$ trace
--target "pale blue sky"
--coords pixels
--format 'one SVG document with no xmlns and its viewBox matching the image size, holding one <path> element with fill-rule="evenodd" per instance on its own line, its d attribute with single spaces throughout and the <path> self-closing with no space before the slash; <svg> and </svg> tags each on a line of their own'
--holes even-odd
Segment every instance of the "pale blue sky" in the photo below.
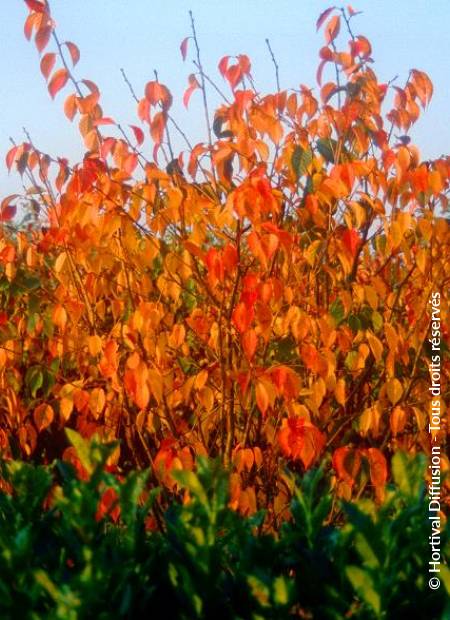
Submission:
<svg viewBox="0 0 450 620">
<path fill-rule="evenodd" d="M 188 9 L 194 12 L 205 68 L 220 84 L 221 78 L 217 74 L 217 62 L 223 55 L 245 53 L 251 57 L 255 80 L 261 91 L 274 88 L 274 73 L 264 40 L 268 36 L 279 63 L 282 88 L 297 87 L 301 83 L 314 86 L 318 52 L 324 36 L 315 32 L 315 23 L 319 13 L 330 5 L 330 0 L 207 0 L 53 0 L 51 4 L 61 40 L 73 40 L 81 49 L 81 60 L 77 68 L 77 77 L 93 79 L 101 89 L 104 113 L 125 124 L 136 123 L 135 106 L 120 75 L 120 66 L 125 68 L 139 96 L 157 68 L 161 82 L 166 83 L 179 102 L 187 83 L 187 76 L 193 69 L 191 62 L 182 63 L 179 48 L 180 41 L 190 33 Z M 431 105 L 411 134 L 424 156 L 433 157 L 450 151 L 450 5 L 447 0 L 355 0 L 353 7 L 364 12 L 354 20 L 354 32 L 368 37 L 372 41 L 375 69 L 383 82 L 400 75 L 399 84 L 403 84 L 410 67 L 425 70 L 434 82 L 435 94 Z M 14 175 L 8 176 L 3 161 L 12 135 L 18 142 L 23 139 L 22 126 L 26 126 L 38 147 L 45 151 L 74 158 L 81 154 L 77 129 L 66 120 L 62 111 L 63 94 L 51 101 L 39 69 L 39 58 L 34 45 L 25 41 L 22 24 L 27 13 L 23 0 L 0 0 L 0 196 L 4 196 L 20 187 L 20 180 Z M 180 103 L 174 106 L 175 116 L 194 142 L 202 139 L 200 96 L 194 93 L 188 114 Z"/>
</svg>

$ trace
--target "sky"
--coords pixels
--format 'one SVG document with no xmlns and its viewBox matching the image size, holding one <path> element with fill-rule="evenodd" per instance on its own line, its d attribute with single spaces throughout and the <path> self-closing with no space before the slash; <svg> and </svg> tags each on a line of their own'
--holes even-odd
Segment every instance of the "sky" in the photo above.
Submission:
<svg viewBox="0 0 450 620">
<path fill-rule="evenodd" d="M 200 92 L 193 94 L 188 112 L 180 104 L 189 73 L 193 72 L 192 55 L 183 63 L 179 48 L 180 42 L 190 34 L 189 9 L 193 10 L 205 71 L 226 89 L 217 70 L 217 63 L 223 55 L 247 54 L 252 60 L 252 72 L 260 92 L 275 92 L 275 75 L 264 39 L 269 38 L 280 69 L 281 88 L 314 86 L 319 50 L 323 43 L 323 33 L 316 33 L 315 25 L 318 15 L 331 4 L 329 0 L 115 0 L 52 0 L 51 4 L 60 39 L 74 41 L 81 50 L 81 59 L 76 69 L 76 77 L 92 79 L 102 91 L 103 114 L 123 124 L 138 124 L 136 106 L 121 76 L 120 69 L 124 68 L 138 95 L 143 96 L 145 84 L 153 78 L 154 68 L 158 71 L 160 81 L 166 84 L 174 95 L 174 115 L 194 143 L 204 138 Z M 450 152 L 450 5 L 447 0 L 354 0 L 353 8 L 363 13 L 354 19 L 353 32 L 369 37 L 373 48 L 374 67 L 381 81 L 387 81 L 398 75 L 398 85 L 404 84 L 410 67 L 426 71 L 434 82 L 435 92 L 431 105 L 410 134 L 425 159 Z M 35 46 L 24 38 L 23 25 L 27 12 L 23 0 L 0 0 L 0 197 L 21 189 L 20 176 L 7 173 L 3 157 L 11 146 L 10 136 L 18 142 L 24 141 L 23 126 L 27 129 L 37 147 L 55 156 L 67 156 L 73 163 L 82 153 L 76 122 L 72 125 L 63 114 L 64 93 L 60 93 L 52 102 L 39 69 L 39 57 Z"/>
</svg>

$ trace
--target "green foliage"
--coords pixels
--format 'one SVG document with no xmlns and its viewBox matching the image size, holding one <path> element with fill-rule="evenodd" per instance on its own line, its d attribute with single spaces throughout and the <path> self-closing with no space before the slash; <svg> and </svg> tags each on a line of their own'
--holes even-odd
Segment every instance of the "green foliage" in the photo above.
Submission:
<svg viewBox="0 0 450 620">
<path fill-rule="evenodd" d="M 385 501 L 379 507 L 367 499 L 341 506 L 333 505 L 328 480 L 321 469 L 309 471 L 301 480 L 290 478 L 295 493 L 291 506 L 292 519 L 285 523 L 277 536 L 262 532 L 263 514 L 245 518 L 228 508 L 228 476 L 217 462 L 199 458 L 195 472 L 178 472 L 178 484 L 185 494 L 185 502 L 172 504 L 165 515 L 158 514 L 154 499 L 159 490 L 148 491 L 148 472 L 133 472 L 120 480 L 105 467 L 114 447 L 86 441 L 72 431 L 68 435 L 89 478 L 81 482 L 72 466 L 60 461 L 47 468 L 13 460 L 1 463 L 1 474 L 6 490 L 0 493 L 0 618 L 53 618 L 57 619 L 162 617 L 167 618 L 266 618 L 279 619 L 297 617 L 336 619 L 348 617 L 364 620 L 414 618 L 447 619 L 450 609 L 446 600 L 448 573 L 444 569 L 440 591 L 428 590 L 428 527 L 423 487 L 424 462 L 399 453 L 393 459 L 394 484 L 387 489 Z M 116 500 L 99 516 L 99 508 L 106 489 L 114 489 Z M 331 511 L 343 510 L 339 528 L 327 522 Z M 146 520 L 152 513 L 160 527 L 148 532 Z M 443 558 L 449 545 L 448 529 L 442 533 Z M 120 518 L 112 519 L 114 507 L 120 507 Z"/>
</svg>

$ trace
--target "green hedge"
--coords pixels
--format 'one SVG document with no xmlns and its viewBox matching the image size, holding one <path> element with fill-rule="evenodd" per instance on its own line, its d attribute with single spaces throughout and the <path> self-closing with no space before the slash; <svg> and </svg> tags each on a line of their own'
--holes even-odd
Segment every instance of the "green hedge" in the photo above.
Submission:
<svg viewBox="0 0 450 620">
<path fill-rule="evenodd" d="M 35 466 L 17 461 L 2 462 L 2 474 L 14 491 L 0 493 L 0 618 L 110 619 L 115 618 L 213 619 L 238 618 L 390 619 L 429 620 L 449 618 L 450 570 L 442 566 L 440 589 L 434 592 L 428 588 L 429 526 L 423 483 L 424 459 L 399 453 L 393 459 L 393 484 L 388 488 L 386 500 L 380 508 L 367 499 L 338 507 L 343 513 L 339 526 L 326 525 L 331 503 L 327 480 L 321 470 L 310 471 L 296 482 L 291 521 L 284 524 L 277 536 L 260 533 L 264 514 L 245 519 L 228 508 L 228 477 L 216 462 L 199 461 L 196 473 L 180 473 L 179 482 L 189 490 L 192 501 L 184 505 L 174 502 L 168 511 L 159 517 L 160 530 L 147 532 L 144 524 L 158 490 L 152 491 L 143 507 L 138 500 L 146 486 L 147 473 L 133 472 L 121 482 L 103 468 L 110 450 L 96 445 L 89 450 L 74 436 L 91 478 L 81 483 L 70 465 L 59 461 L 51 467 Z M 121 514 L 117 523 L 97 515 L 100 497 L 107 486 L 118 492 Z M 51 508 L 44 511 L 42 506 L 55 480 L 58 484 Z M 442 552 L 449 549 L 448 527 L 442 534 Z"/>
</svg>

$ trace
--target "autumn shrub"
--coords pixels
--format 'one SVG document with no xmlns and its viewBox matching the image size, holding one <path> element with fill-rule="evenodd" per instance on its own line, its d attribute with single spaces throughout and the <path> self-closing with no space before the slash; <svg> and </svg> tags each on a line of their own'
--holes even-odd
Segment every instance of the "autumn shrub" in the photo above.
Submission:
<svg viewBox="0 0 450 620">
<path fill-rule="evenodd" d="M 374 71 L 371 43 L 357 32 L 354 9 L 328 9 L 317 21 L 324 34 L 315 90 L 304 85 L 263 95 L 254 84 L 250 59 L 244 54 L 220 59 L 218 80 L 204 72 L 193 16 L 190 35 L 181 43 L 182 60 L 193 59 L 194 65 L 183 100 L 187 107 L 194 96 L 202 99 L 205 118 L 205 139 L 194 143 L 173 117 L 171 91 L 155 76 L 140 93 L 123 74 L 137 105 L 138 124 L 127 126 L 104 114 L 99 87 L 91 80 L 78 78 L 75 67 L 81 54 L 74 43 L 60 40 L 46 0 L 25 0 L 29 10 L 24 35 L 35 42 L 40 58 L 40 68 L 53 98 L 65 91 L 64 114 L 78 126 L 86 151 L 79 163 L 41 152 L 30 136 L 7 153 L 6 167 L 21 174 L 28 193 L 6 197 L 0 205 L 0 446 L 6 456 L 44 464 L 59 458 L 76 464 L 77 456 L 63 429 L 75 429 L 85 438 L 97 433 L 104 441 L 121 440 L 106 465 L 119 476 L 150 467 L 149 486 L 164 485 L 168 505 L 180 492 L 176 471 L 192 472 L 199 455 L 219 458 L 231 471 L 231 506 L 248 516 L 266 508 L 266 523 L 277 530 L 290 515 L 292 491 L 285 465 L 300 474 L 322 462 L 333 471 L 333 495 L 347 500 L 367 496 L 382 502 L 394 450 L 428 454 L 430 294 L 439 293 L 442 333 L 442 395 L 448 393 L 448 298 L 449 250 L 448 202 L 450 159 L 446 156 L 425 162 L 407 134 L 433 96 L 432 82 L 424 72 L 413 68 L 403 81 L 381 82 Z M 445 426 L 433 434 L 445 453 Z M 185 145 L 183 152 L 175 151 L 175 139 Z M 212 93 L 221 101 L 212 112 Z M 22 213 L 29 219 L 22 224 L 16 218 Z"/>
<path fill-rule="evenodd" d="M 156 493 L 145 495 L 147 472 L 131 472 L 120 482 L 104 468 L 114 446 L 90 444 L 73 432 L 71 439 L 89 476 L 81 482 L 74 466 L 60 460 L 51 466 L 34 466 L 21 461 L 3 462 L 3 475 L 10 488 L 0 493 L 0 612 L 2 618 L 58 618 L 62 620 L 89 618 L 260 618 L 282 619 L 291 617 L 385 619 L 409 618 L 443 620 L 449 614 L 450 570 L 444 565 L 441 570 L 442 588 L 437 592 L 429 591 L 427 573 L 427 519 L 423 480 L 424 458 L 398 453 L 393 458 L 394 484 L 388 486 L 384 503 L 378 507 L 370 500 L 339 504 L 341 526 L 330 525 L 328 517 L 332 496 L 326 492 L 329 482 L 322 469 L 312 469 L 303 477 L 293 477 L 292 521 L 284 525 L 278 536 L 259 533 L 264 514 L 244 517 L 229 508 L 229 479 L 218 461 L 199 460 L 197 472 L 178 472 L 177 479 L 190 498 L 184 504 L 174 503 L 164 515 L 159 514 Z M 448 528 L 442 532 L 443 553 L 450 546 Z M 158 527 L 149 527 L 149 518 L 157 519 Z M 113 488 L 115 499 L 112 503 L 106 493 Z M 120 508 L 120 518 L 115 514 L 116 503 Z"/>
</svg>

